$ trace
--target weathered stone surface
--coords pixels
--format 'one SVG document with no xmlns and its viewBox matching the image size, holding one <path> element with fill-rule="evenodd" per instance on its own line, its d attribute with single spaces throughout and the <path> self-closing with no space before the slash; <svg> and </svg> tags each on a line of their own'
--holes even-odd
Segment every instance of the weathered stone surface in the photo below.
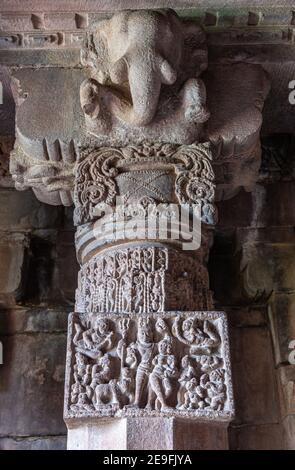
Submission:
<svg viewBox="0 0 295 470">
<path fill-rule="evenodd" d="M 16 301 L 20 299 L 24 291 L 25 277 L 27 265 L 27 251 L 29 243 L 27 237 L 22 234 L 15 234 L 1 233 L 0 231 L 0 255 L 1 263 L 0 284 L 0 307 L 4 307 L 8 305 L 15 304 Z"/>
<path fill-rule="evenodd" d="M 40 203 L 35 197 L 31 190 L 20 192 L 10 189 L 0 189 L 0 230 L 3 231 L 30 231 L 28 230 L 50 227 L 50 228 L 55 227 L 59 224 L 61 213 L 59 209 Z"/>
<path fill-rule="evenodd" d="M 279 412 L 277 388 L 274 367 L 272 359 L 272 350 L 270 334 L 266 328 L 262 327 L 252 327 L 250 328 L 233 328 L 230 330 L 231 338 L 231 350 L 233 370 L 233 381 L 234 395 L 236 399 L 236 423 L 251 424 L 261 424 L 279 421 Z"/>
<path fill-rule="evenodd" d="M 48 309 L 39 307 L 31 308 L 26 308 L 20 307 L 18 308 L 3 310 L 0 313 L 0 329 L 1 335 L 10 335 L 22 333 L 61 333 L 67 331 L 68 311 L 59 309 Z"/>
<path fill-rule="evenodd" d="M 8 137 L 10 136 L 14 136 L 15 130 L 15 106 L 10 84 L 11 79 L 8 71 L 6 67 L 2 66 L 3 63 L 0 59 L 0 77 L 1 89 L 0 112 L 0 143 L 1 141 L 1 137 L 4 136 Z"/>
<path fill-rule="evenodd" d="M 126 450 L 127 442 L 126 432 L 127 418 L 113 420 L 101 421 L 94 423 L 82 424 L 76 423 L 79 425 L 68 426 L 67 450 L 83 450 L 87 449 L 96 450 Z"/>
<path fill-rule="evenodd" d="M 89 9 L 93 11 L 112 11 L 116 10 L 140 8 L 144 9 L 163 8 L 195 8 L 195 0 L 142 0 L 138 2 L 134 0 L 109 0 L 106 4 L 104 0 L 84 0 L 81 6 L 82 11 Z M 42 0 L 37 4 L 31 0 L 25 0 L 24 2 L 20 0 L 15 0 L 12 5 L 9 0 L 3 0 L 0 12 L 24 12 L 24 7 L 35 12 L 45 11 L 50 12 L 62 11 L 67 12 L 75 11 L 76 6 L 75 1 L 57 0 Z M 208 8 L 217 8 L 226 6 L 229 7 L 241 7 L 245 5 L 245 0 L 228 0 L 225 2 L 221 0 L 200 0 L 197 6 Z M 280 0 L 280 7 L 288 8 L 293 6 L 292 0 Z M 259 0 L 252 0 L 251 5 L 256 8 L 264 6 L 264 3 Z M 277 5 L 273 1 L 273 6 Z M 267 6 L 270 4 L 267 1 Z"/>
<path fill-rule="evenodd" d="M 253 205 L 254 209 L 253 214 L 253 223 L 257 226 L 291 226 L 295 224 L 295 219 L 292 202 L 294 201 L 295 195 L 295 181 L 281 181 L 275 183 L 263 186 L 261 185 L 257 185 L 257 189 L 253 194 Z M 277 197 L 279 193 L 281 197 Z"/>
<path fill-rule="evenodd" d="M 91 423 L 74 427 L 69 426 L 68 433 L 68 450 L 88 449 L 95 450 L 194 450 L 227 449 L 227 424 L 197 423 L 184 421 L 174 418 L 123 418 L 125 419 L 107 420 L 101 422 Z"/>
<path fill-rule="evenodd" d="M 64 434 L 66 429 L 62 419 L 63 399 L 64 371 L 64 363 L 66 344 L 66 335 L 62 333 L 47 334 L 37 333 L 35 334 L 19 334 L 11 336 L 2 336 L 4 360 L 1 370 L 0 394 L 1 398 L 0 415 L 0 435 L 16 437 Z"/>
<path fill-rule="evenodd" d="M 275 292 L 272 296 L 269 306 L 269 316 L 271 324 L 274 348 L 276 364 L 287 363 L 290 352 L 289 345 L 291 341 L 295 339 L 295 317 L 294 313 L 295 303 L 295 295 L 293 292 L 279 293 Z M 284 262 L 280 265 L 286 267 L 286 262 Z"/>
<path fill-rule="evenodd" d="M 211 423 L 205 424 L 201 422 L 189 422 L 187 423 L 179 421 L 176 418 L 173 431 L 173 448 L 179 450 L 224 450 L 228 449 L 228 429 L 227 424 L 217 423 Z"/>
<path fill-rule="evenodd" d="M 290 450 L 294 450 L 295 448 L 295 415 L 291 415 L 286 417 L 283 421 L 284 436 L 286 449 Z"/>
<path fill-rule="evenodd" d="M 21 438 L 23 437 L 0 437 L 0 450 L 30 450 L 66 450 L 66 436 L 56 436 L 42 437 L 36 436 L 38 437 Z"/>
<path fill-rule="evenodd" d="M 239 450 L 282 450 L 285 446 L 282 433 L 282 425 L 274 423 L 275 424 L 246 425 L 238 427 L 230 426 L 229 431 L 229 435 L 230 449 Z"/>
<path fill-rule="evenodd" d="M 228 308 L 227 313 L 229 320 L 231 326 L 236 328 L 253 327 L 262 327 L 260 326 L 267 327 L 267 307 L 252 306 L 254 307 L 244 307 Z"/>
<path fill-rule="evenodd" d="M 295 364 L 290 364 L 279 367 L 277 374 L 278 378 L 278 384 L 280 397 L 281 413 L 283 419 L 288 415 L 295 414 Z"/>
<path fill-rule="evenodd" d="M 219 218 L 219 226 L 224 227 L 232 226 L 247 227 L 267 227 L 292 226 L 295 222 L 294 212 L 292 209 L 292 202 L 294 199 L 295 185 L 294 181 L 282 181 L 271 184 L 257 184 L 252 193 L 243 191 L 239 192 L 236 196 L 231 199 L 217 203 Z"/>
<path fill-rule="evenodd" d="M 76 257 L 75 246 L 74 240 L 75 236 L 73 231 L 60 231 L 57 238 L 55 259 L 56 267 L 53 281 L 58 293 L 58 297 L 67 304 L 74 306 L 75 300 L 75 292 L 77 284 L 77 279 L 79 267 Z"/>
<path fill-rule="evenodd" d="M 242 249 L 242 254 L 240 268 L 243 275 L 243 282 L 245 291 L 248 297 L 254 299 L 260 296 L 269 296 L 273 290 L 278 291 L 294 289 L 295 269 L 295 244 L 282 244 L 250 243 L 248 244 L 244 243 Z"/>
<path fill-rule="evenodd" d="M 294 181 L 295 177 L 295 164 L 294 160 L 295 142 L 295 136 L 290 133 L 285 132 L 283 133 L 276 133 L 262 138 L 262 160 L 260 170 L 260 176 L 259 180 L 262 182 L 269 183 L 281 181 L 287 182 L 288 181 Z"/>
<path fill-rule="evenodd" d="M 14 184 L 12 180 L 11 176 L 9 172 L 9 161 L 10 153 L 13 147 L 14 141 L 14 136 L 0 136 L 0 187 L 14 187 Z M 1 129 L 0 132 L 1 134 Z"/>
<path fill-rule="evenodd" d="M 262 68 L 248 64 L 237 64 L 233 66 L 213 66 L 209 68 L 204 77 L 208 96 L 208 106 L 211 111 L 211 115 L 206 126 L 206 137 L 212 143 L 214 156 L 214 168 L 218 191 L 216 195 L 217 200 L 230 198 L 242 187 L 252 189 L 258 177 L 258 172 L 260 165 L 260 150 L 259 133 L 262 122 L 262 110 L 265 99 L 269 91 L 269 83 L 266 75 Z M 230 88 L 231 92 L 231 100 L 228 99 L 227 92 Z"/>
<path fill-rule="evenodd" d="M 273 291 L 285 293 L 294 289 L 294 259 L 295 241 L 292 227 L 267 227 L 259 229 L 242 227 L 237 230 L 233 228 L 232 223 L 228 220 L 229 227 L 222 227 L 216 230 L 213 248 L 211 252 L 209 266 L 211 286 L 219 305 L 226 306 L 240 305 L 252 303 L 266 303 Z M 222 218 L 222 211 L 219 204 L 219 212 Z M 223 270 L 226 263 L 227 269 Z"/>
<path fill-rule="evenodd" d="M 55 67 L 62 68 L 66 66 L 71 67 L 76 67 L 80 65 L 80 56 L 79 49 L 72 49 L 66 48 L 61 50 L 48 50 L 36 49 L 32 51 L 28 50 L 15 50 L 11 51 L 7 50 L 0 50 L 0 63 L 8 67 L 21 66 L 19 65 L 30 67 L 38 66 L 46 64 Z"/>
<path fill-rule="evenodd" d="M 284 58 L 282 52 L 278 58 L 274 52 L 274 57 L 273 62 L 269 57 L 263 65 L 265 69 L 268 73 L 271 81 L 271 88 L 270 93 L 265 103 L 263 115 L 264 115 L 264 119 L 262 131 L 263 135 L 282 132 L 287 133 L 294 133 L 294 127 L 295 111 L 294 106 L 289 102 L 288 95 L 290 92 L 289 83 L 294 80 L 295 72 L 295 68 L 294 61 L 290 58 Z"/>
<path fill-rule="evenodd" d="M 46 143 L 48 148 L 49 160 L 58 161 L 57 155 L 59 150 L 58 144 L 54 144 L 58 138 L 64 146 L 69 145 L 71 140 L 77 138 L 83 124 L 83 113 L 79 101 L 79 88 L 82 82 L 87 76 L 84 70 L 66 68 L 62 70 L 51 68 L 45 69 L 33 69 L 27 68 L 16 71 L 14 77 L 19 81 L 20 91 L 20 100 L 23 93 L 27 93 L 27 97 L 23 103 L 17 108 L 17 126 L 20 142 L 24 150 L 30 157 L 34 157 L 41 160 L 46 159 L 44 155 L 43 139 L 46 135 Z M 36 106 L 40 111 L 39 116 L 35 115 Z M 71 99 L 74 95 L 77 99 Z M 67 149 L 65 146 L 65 154 Z"/>
</svg>

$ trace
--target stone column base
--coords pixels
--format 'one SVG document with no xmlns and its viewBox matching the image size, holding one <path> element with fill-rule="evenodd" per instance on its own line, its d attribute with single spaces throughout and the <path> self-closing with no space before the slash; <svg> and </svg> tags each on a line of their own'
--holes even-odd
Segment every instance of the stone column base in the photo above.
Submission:
<svg viewBox="0 0 295 470">
<path fill-rule="evenodd" d="M 68 424 L 68 450 L 208 450 L 212 449 L 217 450 L 224 450 L 228 449 L 228 436 L 227 429 L 229 423 L 218 423 L 198 422 L 193 420 L 163 417 L 130 418 L 102 420 L 101 419 L 83 424 L 83 423 Z"/>
</svg>

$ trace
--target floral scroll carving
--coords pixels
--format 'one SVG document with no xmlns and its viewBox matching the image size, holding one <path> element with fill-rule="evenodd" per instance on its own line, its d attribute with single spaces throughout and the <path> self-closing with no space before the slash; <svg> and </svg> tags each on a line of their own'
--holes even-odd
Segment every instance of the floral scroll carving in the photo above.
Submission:
<svg viewBox="0 0 295 470">
<path fill-rule="evenodd" d="M 181 204 L 199 205 L 202 222 L 212 225 L 216 220 L 216 210 L 214 203 L 215 186 L 212 165 L 212 157 L 209 143 L 178 146 L 169 144 L 153 144 L 145 143 L 140 146 L 131 146 L 120 148 L 101 148 L 97 150 L 82 152 L 81 160 L 77 167 L 76 172 L 74 200 L 75 204 L 75 218 L 76 224 L 86 223 L 95 218 L 96 209 L 102 202 L 114 206 L 116 196 L 121 196 L 127 204 L 133 201 L 129 196 L 136 184 L 141 190 L 141 196 L 151 197 L 155 202 L 175 202 Z M 162 186 L 171 187 L 171 179 L 173 188 L 167 195 L 160 187 L 153 182 L 162 178 Z"/>
<path fill-rule="evenodd" d="M 68 359 L 73 365 L 67 377 L 68 392 L 66 406 L 66 418 L 112 416 L 151 416 L 164 415 L 196 418 L 229 420 L 233 414 L 233 403 L 230 376 L 228 338 L 224 314 L 217 312 L 193 312 L 181 313 L 171 312 L 159 315 L 152 314 L 140 315 L 132 314 L 118 315 L 72 314 L 69 329 L 70 341 L 68 355 Z"/>
</svg>

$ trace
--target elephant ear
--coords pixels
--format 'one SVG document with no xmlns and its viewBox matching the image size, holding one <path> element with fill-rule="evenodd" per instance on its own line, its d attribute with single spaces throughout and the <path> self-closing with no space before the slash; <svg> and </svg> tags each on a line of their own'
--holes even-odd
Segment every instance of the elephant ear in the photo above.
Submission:
<svg viewBox="0 0 295 470">
<path fill-rule="evenodd" d="M 81 60 L 83 65 L 90 67 L 95 71 L 96 78 L 98 79 L 99 83 L 104 84 L 108 79 L 108 69 L 109 61 L 107 43 L 106 36 L 104 33 L 105 26 L 107 26 L 107 22 L 102 20 L 98 25 L 94 25 L 93 30 L 87 34 L 85 47 L 82 51 L 81 56 Z"/>
</svg>

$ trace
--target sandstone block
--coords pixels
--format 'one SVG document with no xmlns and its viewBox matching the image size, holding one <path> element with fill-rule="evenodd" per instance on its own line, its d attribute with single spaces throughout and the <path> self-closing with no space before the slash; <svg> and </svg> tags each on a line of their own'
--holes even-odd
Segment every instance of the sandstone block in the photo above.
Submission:
<svg viewBox="0 0 295 470">
<path fill-rule="evenodd" d="M 237 450 L 277 450 L 284 449 L 284 443 L 282 433 L 282 425 L 274 423 L 276 424 L 251 425 L 236 427 L 230 427 L 229 431 L 230 449 Z"/>
<path fill-rule="evenodd" d="M 278 422 L 279 418 L 278 400 L 277 387 L 275 378 L 273 357 L 270 334 L 265 327 L 253 327 L 249 328 L 232 328 L 230 336 L 231 342 L 234 394 L 236 406 L 236 423 L 251 424 L 263 424 L 271 422 Z"/>
<path fill-rule="evenodd" d="M 0 256 L 1 262 L 0 285 L 0 307 L 4 307 L 13 304 L 20 299 L 23 293 L 24 287 L 25 276 L 27 256 L 28 240 L 26 236 L 22 234 L 15 234 L 9 235 L 0 232 Z"/>
<path fill-rule="evenodd" d="M 10 437 L 0 437 L 0 450 L 36 450 L 66 450 L 66 436 L 58 436 L 42 437 L 37 436 L 37 437 L 20 438 Z"/>
<path fill-rule="evenodd" d="M 1 368 L 0 399 L 0 435 L 9 437 L 40 436 L 65 434 L 65 426 L 63 420 L 63 397 L 66 342 L 66 335 L 62 333 L 43 334 L 38 332 L 37 334 L 20 334 L 2 337 L 4 362 Z"/>
<path fill-rule="evenodd" d="M 294 313 L 295 305 L 295 294 L 291 292 L 281 293 L 274 293 L 269 306 L 269 316 L 271 324 L 276 364 L 285 363 L 289 363 L 289 356 L 290 352 L 289 345 L 292 340 L 295 340 L 295 317 Z M 284 263 L 280 269 L 285 269 L 286 264 Z"/>
</svg>

